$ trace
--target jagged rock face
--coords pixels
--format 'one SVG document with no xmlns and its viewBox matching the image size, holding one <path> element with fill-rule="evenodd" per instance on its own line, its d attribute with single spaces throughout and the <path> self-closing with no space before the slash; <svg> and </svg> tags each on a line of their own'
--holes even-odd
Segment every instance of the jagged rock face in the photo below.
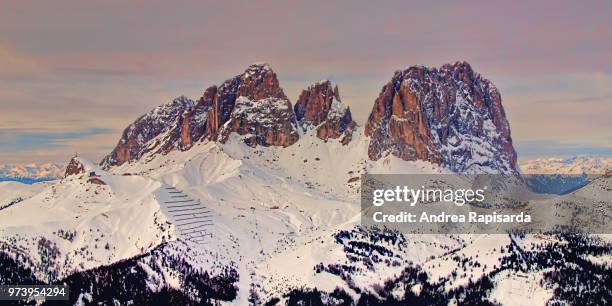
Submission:
<svg viewBox="0 0 612 306">
<path fill-rule="evenodd" d="M 501 102 L 501 97 L 496 87 L 492 83 L 473 71 L 468 63 L 460 62 L 445 65 L 439 69 L 416 66 L 395 73 L 391 81 L 385 85 L 376 101 L 365 128 L 365 133 L 372 138 L 368 150 L 370 159 L 377 160 L 387 152 L 405 160 L 425 160 L 445 166 L 456 172 L 490 172 L 517 173 L 516 162 L 516 153 L 512 145 L 510 130 Z"/>
<path fill-rule="evenodd" d="M 128 161 L 140 159 L 147 152 L 166 153 L 175 149 L 186 150 L 190 148 L 194 142 L 200 140 L 205 133 L 206 125 L 205 126 L 207 110 L 211 106 L 201 101 L 197 103 L 185 97 L 181 96 L 166 104 L 157 107 L 148 113 L 142 116 L 125 129 L 119 142 L 113 151 L 102 160 L 101 165 L 105 168 L 122 164 Z"/>
<path fill-rule="evenodd" d="M 291 110 L 291 105 L 288 100 L 273 98 L 269 98 L 253 101 L 241 95 L 236 101 L 234 108 L 229 121 L 225 124 L 221 133 L 219 140 L 223 143 L 229 138 L 230 134 L 234 132 L 240 135 L 246 135 L 245 143 L 253 147 L 257 145 L 270 146 L 279 146 L 286 147 L 296 142 L 299 138 L 294 114 Z"/>
<path fill-rule="evenodd" d="M 218 87 L 213 85 L 207 89 L 197 103 L 185 97 L 180 97 L 164 105 L 158 107 L 138 119 L 126 129 L 116 147 L 100 164 L 105 168 L 120 165 L 126 162 L 140 159 L 145 153 L 167 153 L 173 150 L 188 150 L 197 142 L 206 139 L 225 142 L 232 132 L 242 135 L 248 135 L 245 140 L 250 145 L 279 146 L 288 146 L 296 142 L 299 137 L 296 120 L 291 105 L 279 84 L 276 74 L 267 64 L 253 64 L 244 73 L 228 80 Z"/>
<path fill-rule="evenodd" d="M 202 99 L 212 106 L 208 111 L 207 134 L 212 139 L 217 139 L 221 127 L 230 120 L 236 101 L 240 97 L 244 97 L 252 101 L 257 101 L 269 98 L 275 98 L 281 100 L 288 100 L 279 85 L 276 75 L 267 64 L 254 64 L 247 68 L 244 73 L 225 81 L 220 87 L 212 86 L 206 90 Z"/>
<path fill-rule="evenodd" d="M 85 172 L 85 166 L 79 161 L 75 158 L 72 158 L 66 168 L 64 176 L 65 177 L 72 175 L 80 174 Z"/>
<path fill-rule="evenodd" d="M 219 130 L 223 124 L 229 120 L 232 111 L 237 97 L 237 89 L 239 85 L 240 77 L 238 76 L 224 82 L 220 87 L 212 86 L 205 91 L 202 101 L 211 105 L 207 113 L 206 132 L 208 138 L 213 139 L 217 139 L 219 132 Z"/>
<path fill-rule="evenodd" d="M 226 142 L 231 133 L 248 136 L 244 139 L 248 145 L 279 146 L 286 147 L 296 142 L 299 138 L 295 117 L 290 103 L 280 86 L 276 75 L 267 64 L 253 64 L 243 74 L 227 81 L 219 88 L 219 92 L 212 100 L 218 102 L 213 104 L 209 117 L 219 119 L 213 124 L 215 133 L 211 132 L 213 140 L 217 130 L 219 134 L 217 139 L 222 143 Z"/>
<path fill-rule="evenodd" d="M 279 82 L 275 73 L 267 64 L 254 64 L 249 67 L 246 70 L 243 74 L 239 76 L 240 80 L 236 96 L 240 97 L 240 96 L 248 98 L 249 100 L 256 101 L 269 98 L 275 98 L 281 100 L 288 100 L 282 89 L 279 85 Z"/>
<path fill-rule="evenodd" d="M 316 128 L 318 137 L 323 140 L 343 138 L 339 141 L 347 145 L 357 124 L 352 119 L 350 109 L 342 104 L 337 86 L 333 87 L 330 81 L 325 81 L 319 82 L 302 91 L 294 108 L 295 115 L 301 128 L 305 130 Z"/>
</svg>

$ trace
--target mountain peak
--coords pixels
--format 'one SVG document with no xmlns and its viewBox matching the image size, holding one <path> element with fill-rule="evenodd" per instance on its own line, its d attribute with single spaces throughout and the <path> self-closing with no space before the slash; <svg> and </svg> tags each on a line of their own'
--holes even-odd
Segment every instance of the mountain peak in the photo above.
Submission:
<svg viewBox="0 0 612 306">
<path fill-rule="evenodd" d="M 443 165 L 456 172 L 489 172 L 518 173 L 516 165 L 516 153 L 512 145 L 509 126 L 501 102 L 501 96 L 493 84 L 476 73 L 466 61 L 443 65 L 441 68 L 430 68 L 423 66 L 412 66 L 395 73 L 392 79 L 385 85 L 376 101 L 367 123 L 365 133 L 372 138 L 368 149 L 370 158 L 376 160 L 389 153 L 406 160 L 420 159 Z"/>
<path fill-rule="evenodd" d="M 288 100 L 280 85 L 276 74 L 267 63 L 257 63 L 249 66 L 244 73 L 236 77 L 238 79 L 233 81 L 231 79 L 225 82 L 237 83 L 237 97 L 243 96 L 255 101 L 270 98 L 274 98 Z"/>
<path fill-rule="evenodd" d="M 467 71 L 473 71 L 471 66 L 467 61 L 463 60 L 461 61 L 456 61 L 456 62 L 451 64 L 451 63 L 444 64 L 442 67 L 442 69 L 463 69 Z"/>
<path fill-rule="evenodd" d="M 493 84 L 475 72 L 467 61 L 460 61 L 438 67 L 412 66 L 396 72 L 390 81 L 385 85 L 376 101 L 365 128 L 365 135 L 369 136 L 368 155 L 371 160 L 378 160 L 388 153 L 405 160 L 423 160 L 439 164 L 457 172 L 490 172 L 517 173 L 516 159 L 509 128 L 501 102 L 501 96 Z M 328 80 L 321 80 L 304 89 L 293 107 L 280 85 L 276 74 L 267 63 L 256 63 L 247 67 L 243 73 L 227 80 L 220 85 L 207 88 L 197 104 L 183 95 L 144 115 L 126 129 L 121 140 L 115 149 L 103 162 L 106 167 L 140 159 L 145 153 L 164 154 L 176 149 L 187 150 L 196 142 L 206 139 L 225 143 L 232 133 L 238 134 L 249 146 L 290 146 L 299 140 L 300 130 L 314 130 L 318 138 L 325 140 L 337 139 L 343 144 L 348 144 L 356 127 L 349 107 L 342 103 L 338 87 Z"/>
<path fill-rule="evenodd" d="M 80 157 L 79 157 L 74 156 L 70 161 L 66 167 L 64 175 L 64 177 L 68 177 L 68 176 L 80 174 L 98 169 L 94 164 L 87 160 Z"/>
<path fill-rule="evenodd" d="M 245 71 L 245 73 L 249 72 L 266 71 L 272 70 L 271 66 L 268 63 L 264 62 L 256 62 L 250 65 L 249 65 Z"/>
<path fill-rule="evenodd" d="M 120 140 L 111 153 L 102 160 L 101 165 L 106 168 L 111 166 L 120 165 L 128 161 L 140 159 L 147 152 L 160 153 L 166 153 L 177 148 L 183 150 L 189 148 L 191 143 L 186 143 L 182 137 L 181 128 L 187 124 L 186 117 L 195 107 L 195 102 L 184 96 L 180 96 L 168 102 L 155 108 L 137 119 L 125 129 Z"/>
<path fill-rule="evenodd" d="M 331 81 L 327 80 L 323 80 L 310 85 L 307 89 L 302 91 L 294 107 L 294 111 L 299 124 L 305 130 L 316 129 L 318 138 L 325 140 L 341 138 L 342 144 L 347 144 L 350 140 L 356 125 L 352 118 L 350 109 L 341 102 L 338 87 L 332 85 Z"/>
</svg>

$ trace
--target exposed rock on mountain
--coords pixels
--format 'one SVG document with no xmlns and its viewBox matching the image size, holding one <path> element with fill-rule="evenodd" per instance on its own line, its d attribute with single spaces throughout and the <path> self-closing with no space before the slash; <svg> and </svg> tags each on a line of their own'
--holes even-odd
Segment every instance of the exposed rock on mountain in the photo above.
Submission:
<svg viewBox="0 0 612 306">
<path fill-rule="evenodd" d="M 150 152 L 159 153 L 166 153 L 174 149 L 184 150 L 189 148 L 194 140 L 191 136 L 191 131 L 202 125 L 196 120 L 192 120 L 190 114 L 194 113 L 195 103 L 186 97 L 181 96 L 166 104 L 157 107 L 148 113 L 142 116 L 125 129 L 119 142 L 112 152 L 102 160 L 101 165 L 105 167 L 120 165 L 128 161 L 137 160 L 146 153 Z"/>
<path fill-rule="evenodd" d="M 176 149 L 187 150 L 196 142 L 205 139 L 224 142 L 232 132 L 248 136 L 245 141 L 252 145 L 277 146 L 289 146 L 299 139 L 295 118 L 289 101 L 283 91 L 273 70 L 266 64 L 254 64 L 247 68 L 245 72 L 224 82 L 220 87 L 212 86 L 207 89 L 197 103 L 183 96 L 157 108 L 139 118 L 124 131 L 120 141 L 112 152 L 102 160 L 101 165 L 106 168 L 139 159 L 148 152 L 164 154 Z"/>
<path fill-rule="evenodd" d="M 211 105 L 207 113 L 206 128 L 206 136 L 210 139 L 217 139 L 219 130 L 223 124 L 228 121 L 236 99 L 237 98 L 236 93 L 238 85 L 241 77 L 237 76 L 226 81 L 219 87 L 215 86 L 209 87 L 205 92 L 203 96 L 200 100 L 203 104 Z"/>
<path fill-rule="evenodd" d="M 65 173 L 65 177 L 72 175 L 80 174 L 85 172 L 85 168 L 84 164 L 80 162 L 77 158 L 72 158 L 66 168 Z"/>
<path fill-rule="evenodd" d="M 517 173 L 516 162 L 516 153 L 513 148 L 509 125 L 501 103 L 501 97 L 496 87 L 489 81 L 473 71 L 469 64 L 465 62 L 444 65 L 440 68 L 429 68 L 421 66 L 414 66 L 395 73 L 391 81 L 385 85 L 376 101 L 365 127 L 365 132 L 371 139 L 368 152 L 371 160 L 377 160 L 388 152 L 405 160 L 414 160 L 421 159 L 444 165 L 454 171 Z"/>
<path fill-rule="evenodd" d="M 243 74 L 223 84 L 234 84 L 235 93 L 231 92 L 226 96 L 231 97 L 238 97 L 234 100 L 228 99 L 217 99 L 220 103 L 219 112 L 215 106 L 210 118 L 220 118 L 219 123 L 213 125 L 218 128 L 221 124 L 219 141 L 225 142 L 232 132 L 247 136 L 245 141 L 252 146 L 258 145 L 269 146 L 288 146 L 296 142 L 299 138 L 296 121 L 291 104 L 280 87 L 276 75 L 267 64 L 253 64 Z M 231 103 L 233 108 L 227 120 L 223 120 L 228 116 L 226 111 Z"/>
<path fill-rule="evenodd" d="M 473 71 L 467 62 L 459 62 L 436 69 L 417 66 L 396 72 L 391 81 L 385 85 L 376 101 L 365 128 L 365 135 L 372 137 L 368 150 L 369 158 L 376 161 L 388 152 L 405 160 L 424 160 L 439 164 L 458 172 L 516 172 L 516 157 L 499 93 L 493 84 Z M 349 108 L 341 103 L 338 89 L 328 81 L 318 82 L 302 92 L 294 109 L 279 84 L 276 74 L 267 64 L 252 64 L 245 72 L 226 81 L 219 86 L 208 87 L 197 103 L 185 97 L 180 97 L 142 116 L 126 129 L 118 145 L 101 163 L 105 168 L 140 159 L 144 154 L 168 153 L 173 150 L 188 150 L 197 142 L 206 139 L 225 143 L 233 132 L 240 135 L 249 146 L 290 146 L 299 140 L 299 129 L 316 129 L 317 136 L 322 140 L 337 139 L 344 144 L 348 144 L 356 127 Z"/>
<path fill-rule="evenodd" d="M 286 147 L 296 142 L 299 138 L 294 114 L 291 110 L 291 103 L 287 100 L 273 98 L 269 98 L 253 101 L 241 95 L 236 101 L 230 120 L 226 122 L 221 132 L 219 140 L 224 143 L 232 132 L 247 136 L 245 142 L 251 146 L 261 145 L 266 146 L 279 146 Z"/>
<path fill-rule="evenodd" d="M 342 104 L 337 86 L 333 87 L 330 81 L 326 80 L 312 85 L 301 93 L 294 108 L 297 119 L 300 125 L 304 130 L 317 129 L 317 136 L 324 140 L 341 138 L 342 144 L 347 144 L 351 139 L 356 124 L 352 119 L 350 109 Z"/>
</svg>

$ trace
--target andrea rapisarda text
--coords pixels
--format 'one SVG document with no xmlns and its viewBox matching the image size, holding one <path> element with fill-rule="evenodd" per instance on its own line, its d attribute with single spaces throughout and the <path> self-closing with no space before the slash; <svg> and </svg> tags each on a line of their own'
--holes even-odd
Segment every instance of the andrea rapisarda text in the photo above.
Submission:
<svg viewBox="0 0 612 306">
<path fill-rule="evenodd" d="M 397 213 L 395 214 L 386 214 L 382 212 L 375 212 L 372 216 L 374 222 L 379 223 L 466 223 L 464 222 L 489 224 L 490 223 L 531 223 L 531 215 L 522 212 L 515 214 L 499 214 L 495 212 L 488 214 L 479 214 L 475 212 L 470 212 L 466 214 L 450 214 L 443 212 L 435 214 L 428 214 L 427 212 L 415 213 L 404 212 Z"/>
</svg>

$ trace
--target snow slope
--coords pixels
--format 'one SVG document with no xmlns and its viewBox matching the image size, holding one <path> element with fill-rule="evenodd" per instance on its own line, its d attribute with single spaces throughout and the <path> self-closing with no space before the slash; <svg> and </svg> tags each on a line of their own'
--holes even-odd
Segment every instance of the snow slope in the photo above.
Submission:
<svg viewBox="0 0 612 306">
<path fill-rule="evenodd" d="M 544 305 L 552 292 L 539 284 L 543 270 L 525 271 L 520 276 L 513 270 L 530 266 L 520 261 L 508 261 L 508 256 L 515 254 L 518 245 L 527 250 L 548 243 L 550 238 L 497 235 L 402 235 L 384 230 L 366 230 L 360 226 L 359 181 L 363 173 L 448 173 L 447 169 L 421 161 L 409 162 L 390 156 L 372 162 L 367 159 L 367 139 L 358 129 L 348 145 L 319 139 L 312 130 L 290 147 L 249 147 L 234 133 L 225 144 L 206 141 L 197 143 L 188 151 L 171 151 L 167 154 L 146 153 L 139 162 L 129 162 L 105 171 L 83 160 L 86 168 L 85 174 L 75 175 L 53 183 L 18 189 L 10 196 L 24 196 L 25 201 L 0 211 L 0 241 L 24 266 L 31 267 L 41 279 L 51 280 L 60 279 L 74 273 L 110 264 L 145 253 L 166 242 L 176 255 L 186 259 L 193 268 L 218 273 L 225 267 L 233 267 L 240 276 L 237 282 L 238 294 L 233 304 L 246 306 L 255 295 L 264 302 L 276 297 L 287 303 L 287 294 L 298 288 L 330 292 L 340 288 L 356 300 L 364 293 L 380 298 L 401 297 L 408 291 L 418 294 L 435 287 L 445 294 L 470 286 L 483 277 L 490 275 L 495 287 L 485 299 L 507 305 L 520 305 L 526 299 L 515 299 L 516 284 L 524 277 L 530 281 L 525 284 L 536 296 L 532 303 Z M 148 271 L 152 288 L 181 288 L 182 284 L 169 267 L 170 271 Z M 410 274 L 411 269 L 426 274 L 430 287 L 421 282 L 398 281 L 397 277 Z M 205 211 L 205 215 L 182 215 L 182 210 L 196 207 Z M 194 237 L 188 222 L 201 222 L 207 225 L 196 229 L 202 235 Z M 90 171 L 94 172 L 105 185 L 91 183 Z M 28 188 L 41 188 L 38 193 Z"/>
<path fill-rule="evenodd" d="M 110 174 L 99 169 L 94 169 L 105 185 L 92 184 L 88 175 L 84 174 L 69 177 L 46 186 L 37 194 L 1 211 L 0 216 L 0 241 L 6 242 L 15 253 L 22 255 L 23 264 L 32 267 L 41 279 L 51 280 L 67 276 L 71 273 L 107 264 L 142 253 L 173 237 L 173 231 L 166 223 L 165 215 L 160 212 L 159 205 L 153 196 L 153 191 L 160 187 L 160 182 L 140 176 L 123 176 Z M 26 190 L 18 193 L 20 197 L 32 191 Z M 33 188 L 40 188 L 36 183 Z"/>
</svg>

